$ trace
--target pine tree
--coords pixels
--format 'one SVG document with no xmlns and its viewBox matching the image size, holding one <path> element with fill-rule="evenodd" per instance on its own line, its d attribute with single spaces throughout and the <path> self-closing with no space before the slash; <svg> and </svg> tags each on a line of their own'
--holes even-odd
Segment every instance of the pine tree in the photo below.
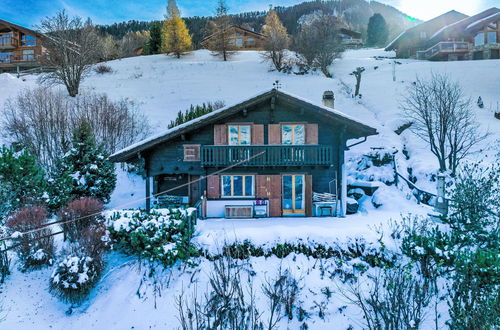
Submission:
<svg viewBox="0 0 500 330">
<path fill-rule="evenodd" d="M 214 56 L 222 57 L 225 62 L 235 53 L 236 47 L 232 38 L 231 37 L 231 29 L 232 23 L 231 18 L 228 14 L 228 8 L 225 0 L 218 0 L 218 4 L 216 10 L 216 18 L 212 21 L 209 24 L 208 30 L 212 35 L 208 43 L 208 49 L 212 51 Z"/>
<path fill-rule="evenodd" d="M 368 25 L 367 36 L 367 46 L 376 46 L 381 47 L 385 45 L 387 41 L 389 33 L 388 28 L 386 22 L 384 18 L 381 14 L 377 13 L 370 17 Z"/>
<path fill-rule="evenodd" d="M 286 50 L 288 47 L 290 42 L 290 38 L 286 29 L 281 22 L 275 10 L 271 9 L 266 17 L 264 26 L 262 32 L 267 38 L 265 45 L 265 57 L 272 61 L 273 64 L 277 71 L 281 71 L 283 70 L 286 58 Z"/>
<path fill-rule="evenodd" d="M 31 206 L 43 204 L 46 202 L 48 196 L 46 192 L 47 184 L 44 171 L 38 164 L 35 157 L 26 149 L 17 151 L 12 147 L 1 146 L 0 151 L 0 217 L 25 206 Z"/>
<path fill-rule="evenodd" d="M 157 21 L 156 21 L 151 24 L 150 31 L 150 36 L 145 48 L 145 53 L 149 55 L 155 54 L 159 54 L 161 52 L 162 40 L 162 23 Z"/>
<path fill-rule="evenodd" d="M 162 29 L 162 52 L 168 54 L 174 54 L 178 59 L 184 54 L 192 49 L 192 42 L 191 37 L 184 21 L 180 16 L 180 14 L 174 0 L 169 0 L 167 8 L 167 19 L 164 21 Z"/>
<path fill-rule="evenodd" d="M 116 176 L 113 164 L 107 160 L 108 156 L 101 146 L 97 145 L 90 126 L 86 121 L 82 121 L 75 131 L 72 142 L 72 148 L 63 156 L 54 172 L 54 178 L 51 193 L 51 200 L 50 205 L 53 209 L 57 209 L 67 204 L 68 202 L 78 198 L 87 197 L 96 198 L 107 204 L 116 185 Z"/>
</svg>

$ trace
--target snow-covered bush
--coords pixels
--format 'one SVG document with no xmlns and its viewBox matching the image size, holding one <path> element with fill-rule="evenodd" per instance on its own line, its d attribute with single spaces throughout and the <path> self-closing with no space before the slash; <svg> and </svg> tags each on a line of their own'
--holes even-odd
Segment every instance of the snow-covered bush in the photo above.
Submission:
<svg viewBox="0 0 500 330">
<path fill-rule="evenodd" d="M 51 191 L 51 207 L 56 210 L 71 201 L 78 198 L 89 197 L 98 199 L 105 203 L 109 202 L 111 194 L 116 186 L 116 177 L 114 164 L 108 160 L 108 154 L 103 150 L 102 146 L 98 145 L 91 129 L 90 124 L 86 121 L 82 121 L 75 131 L 72 142 L 72 146 L 69 150 L 62 158 L 57 165 L 53 174 L 54 179 Z"/>
<path fill-rule="evenodd" d="M 108 226 L 112 242 L 115 248 L 120 248 L 129 253 L 134 254 L 150 262 L 160 262 L 165 266 L 169 266 L 180 260 L 188 260 L 190 256 L 196 252 L 190 241 L 194 228 L 194 215 L 191 209 L 185 210 L 176 209 L 170 210 L 153 210 L 149 213 L 145 211 L 130 211 L 114 212 L 108 216 Z"/>
<path fill-rule="evenodd" d="M 44 237 L 51 234 L 51 230 L 47 228 L 37 229 L 44 224 L 47 217 L 47 212 L 45 208 L 41 207 L 28 207 L 19 210 L 10 216 L 7 221 L 7 225 L 11 233 L 15 238 L 15 244 L 19 244 L 16 250 L 23 268 L 37 268 L 46 265 L 51 265 L 54 253 L 54 246 L 53 237 Z M 22 233 L 36 229 L 36 231 L 23 234 Z"/>
<path fill-rule="evenodd" d="M 0 218 L 22 207 L 34 205 L 39 205 L 45 203 L 48 196 L 46 192 L 47 183 L 43 169 L 38 165 L 35 157 L 26 149 L 18 151 L 12 147 L 1 146 L 0 149 Z"/>
<path fill-rule="evenodd" d="M 381 185 L 374 193 L 372 197 L 372 201 L 373 205 L 377 208 L 381 207 L 383 205 L 390 205 L 391 202 L 396 201 L 398 200 L 399 196 L 398 190 L 397 190 L 385 185 Z"/>
<path fill-rule="evenodd" d="M 63 209 L 58 212 L 58 218 L 63 222 L 62 226 L 64 231 L 65 237 L 72 242 L 74 242 L 80 237 L 82 232 L 91 226 L 103 221 L 101 214 L 103 210 L 103 204 L 100 200 L 92 198 L 81 198 L 72 201 Z"/>
<path fill-rule="evenodd" d="M 357 155 L 347 160 L 348 180 L 352 182 L 360 180 L 365 181 L 378 181 L 390 185 L 394 184 L 396 179 L 395 176 L 395 172 L 393 164 L 393 160 L 394 150 L 382 148 L 383 149 L 375 149 L 364 155 Z"/>
<path fill-rule="evenodd" d="M 67 302 L 74 304 L 82 301 L 87 295 L 99 278 L 103 266 L 101 261 L 92 258 L 84 254 L 70 254 L 61 261 L 54 270 L 50 279 L 50 291 Z"/>
</svg>

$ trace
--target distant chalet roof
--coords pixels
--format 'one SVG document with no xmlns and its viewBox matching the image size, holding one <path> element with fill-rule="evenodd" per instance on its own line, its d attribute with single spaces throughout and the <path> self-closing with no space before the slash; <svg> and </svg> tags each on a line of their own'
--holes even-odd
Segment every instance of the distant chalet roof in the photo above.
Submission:
<svg viewBox="0 0 500 330">
<path fill-rule="evenodd" d="M 4 20 L 0 19 L 0 24 L 6 25 L 10 27 L 28 34 L 33 35 L 40 37 L 44 36 L 43 35 L 43 34 L 37 31 L 21 26 Z"/>
<path fill-rule="evenodd" d="M 441 38 L 443 35 L 452 31 L 460 31 L 460 32 L 473 29 L 473 28 L 482 24 L 486 22 L 492 22 L 500 18 L 500 8 L 493 7 L 484 11 L 472 16 L 463 19 L 443 27 L 434 34 L 430 39 Z"/>
<path fill-rule="evenodd" d="M 411 35 L 412 32 L 417 31 L 423 28 L 428 25 L 438 24 L 442 26 L 446 26 L 450 23 L 458 21 L 465 18 L 468 18 L 469 16 L 454 10 L 450 10 L 452 11 L 447 12 L 432 19 L 421 23 L 404 31 L 388 44 L 385 49 L 387 51 L 395 49 L 401 40 Z"/>
<path fill-rule="evenodd" d="M 356 119 L 337 110 L 318 104 L 314 104 L 307 100 L 281 90 L 271 89 L 271 90 L 261 93 L 237 104 L 225 107 L 212 112 L 187 122 L 131 145 L 117 152 L 110 156 L 110 160 L 114 162 L 125 162 L 137 157 L 138 153 L 170 140 L 184 134 L 216 122 L 220 119 L 229 116 L 249 107 L 255 105 L 273 97 L 286 100 L 294 103 L 300 106 L 307 107 L 328 118 L 333 119 L 345 124 L 349 125 L 351 129 L 354 129 L 359 137 L 374 135 L 378 134 L 376 129 Z"/>
<path fill-rule="evenodd" d="M 258 32 L 247 29 L 242 27 L 238 25 L 231 25 L 225 30 L 228 30 L 232 28 L 236 28 L 263 38 L 267 38 L 266 36 Z M 201 42 L 203 42 L 211 38 L 221 32 L 217 32 L 215 33 L 210 35 L 201 40 Z"/>
</svg>

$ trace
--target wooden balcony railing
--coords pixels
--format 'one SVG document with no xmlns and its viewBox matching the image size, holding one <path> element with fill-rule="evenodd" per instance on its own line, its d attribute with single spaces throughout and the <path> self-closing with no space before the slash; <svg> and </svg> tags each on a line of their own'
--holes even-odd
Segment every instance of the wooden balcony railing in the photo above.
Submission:
<svg viewBox="0 0 500 330">
<path fill-rule="evenodd" d="M 201 165 L 207 167 L 217 167 L 234 165 L 242 162 L 239 166 L 247 167 L 250 166 L 286 166 L 319 165 L 331 165 L 333 162 L 333 150 L 332 146 L 322 145 L 274 145 L 242 146 L 202 146 L 201 151 Z"/>
<path fill-rule="evenodd" d="M 448 53 L 461 53 L 469 51 L 470 47 L 470 43 L 464 42 L 446 41 L 448 42 L 440 42 L 424 51 L 423 54 L 425 59 L 429 59 L 439 54 Z"/>
<path fill-rule="evenodd" d="M 15 55 L 1 56 L 0 54 L 0 65 L 5 64 L 10 65 L 8 64 L 23 63 L 29 63 L 36 62 L 36 59 L 34 55 L 30 54 L 26 55 L 14 56 Z"/>
<path fill-rule="evenodd" d="M 11 36 L 1 36 L 0 34 L 0 49 L 15 48 L 18 46 L 18 39 L 15 38 Z"/>
</svg>

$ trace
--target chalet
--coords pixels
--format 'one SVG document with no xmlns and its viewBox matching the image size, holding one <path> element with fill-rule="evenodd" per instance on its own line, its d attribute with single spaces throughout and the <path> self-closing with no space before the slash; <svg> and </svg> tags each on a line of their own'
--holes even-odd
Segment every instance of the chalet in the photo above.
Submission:
<svg viewBox="0 0 500 330">
<path fill-rule="evenodd" d="M 38 59 L 44 50 L 41 44 L 41 34 L 35 31 L 0 19 L 0 72 L 9 71 L 38 67 L 40 64 Z"/>
<path fill-rule="evenodd" d="M 239 50 L 261 50 L 263 49 L 266 38 L 264 35 L 248 29 L 238 26 L 234 25 L 229 27 L 227 31 L 234 47 Z M 201 44 L 204 48 L 209 49 L 212 47 L 210 45 L 212 40 L 216 37 L 216 34 L 212 34 L 201 41 Z"/>
<path fill-rule="evenodd" d="M 420 54 L 419 58 L 433 60 L 463 60 L 496 59 L 500 59 L 500 9 L 496 8 L 491 8 L 478 14 L 445 26 L 430 37 L 428 49 Z"/>
<path fill-rule="evenodd" d="M 428 42 L 431 36 L 433 35 L 443 27 L 468 17 L 469 16 L 453 10 L 408 29 L 397 37 L 384 49 L 387 51 L 395 50 L 397 58 L 407 58 L 416 57 L 418 51 L 425 51 L 429 46 Z"/>
<path fill-rule="evenodd" d="M 342 44 L 349 48 L 355 48 L 362 47 L 363 45 L 362 36 L 361 32 L 354 31 L 346 28 L 341 28 L 340 31 L 340 36 L 342 40 Z"/>
<path fill-rule="evenodd" d="M 130 146 L 114 154 L 109 158 L 114 162 L 124 162 L 142 164 L 146 179 L 147 208 L 151 206 L 151 196 L 163 195 L 157 198 L 159 203 L 176 201 L 182 203 L 199 206 L 203 215 L 207 217 L 276 217 L 287 216 L 344 215 L 346 211 L 347 195 L 347 181 L 344 164 L 344 153 L 350 147 L 363 141 L 348 145 L 348 140 L 362 138 L 377 134 L 377 130 L 333 108 L 333 93 L 325 92 L 322 104 L 316 104 L 278 89 L 272 89 L 235 105 L 217 110 Z"/>
</svg>

